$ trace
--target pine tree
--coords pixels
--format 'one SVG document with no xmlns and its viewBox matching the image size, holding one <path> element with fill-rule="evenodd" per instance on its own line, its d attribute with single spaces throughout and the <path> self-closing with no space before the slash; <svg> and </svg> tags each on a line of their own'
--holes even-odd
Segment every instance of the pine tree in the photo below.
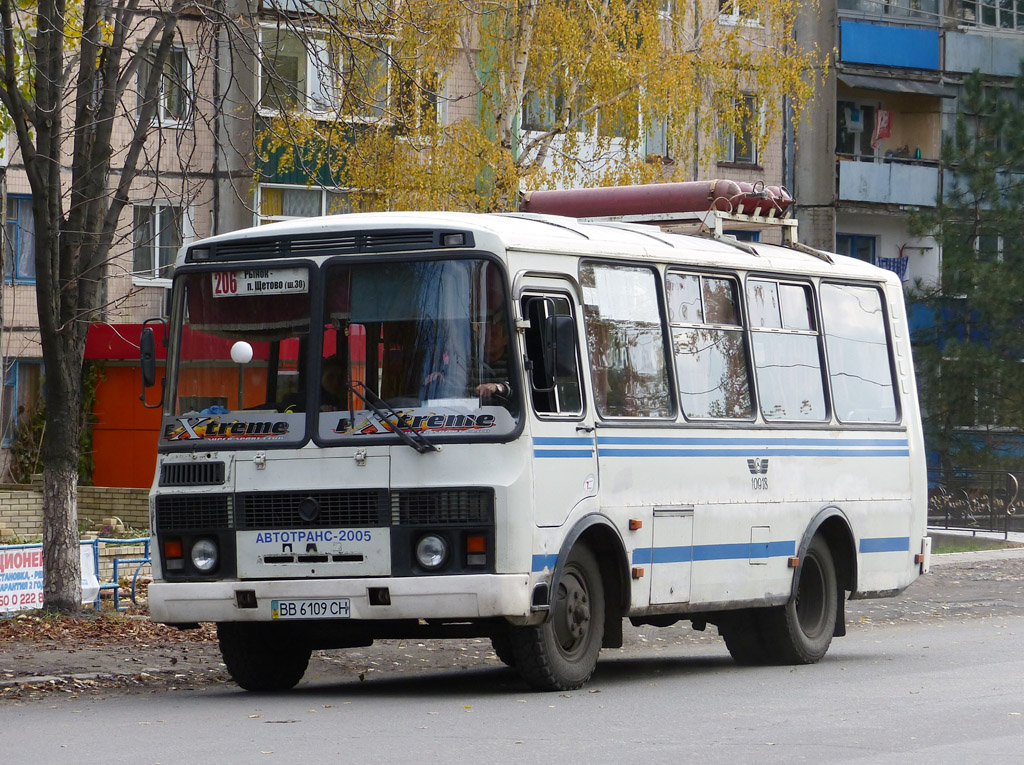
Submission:
<svg viewBox="0 0 1024 765">
<path fill-rule="evenodd" d="M 1024 124 L 1019 117 L 1024 98 L 1024 61 L 1020 74 L 1010 86 L 986 83 L 977 71 L 965 79 L 954 134 L 945 140 L 942 153 L 943 193 L 935 208 L 915 218 L 922 231 L 932 231 L 943 250 L 940 285 L 917 285 L 910 295 L 911 311 L 927 319 L 915 334 L 915 356 L 927 447 L 948 479 L 952 470 L 966 468 L 1021 470 L 1020 433 L 1024 428 Z"/>
</svg>

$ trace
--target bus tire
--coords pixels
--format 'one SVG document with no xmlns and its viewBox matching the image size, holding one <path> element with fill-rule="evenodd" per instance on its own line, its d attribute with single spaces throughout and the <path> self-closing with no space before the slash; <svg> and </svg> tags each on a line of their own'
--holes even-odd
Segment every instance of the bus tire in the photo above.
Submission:
<svg viewBox="0 0 1024 765">
<path fill-rule="evenodd" d="M 719 624 L 719 632 L 735 662 L 743 666 L 752 666 L 770 663 L 769 653 L 766 649 L 762 635 L 758 610 L 747 609 L 732 613 Z"/>
<path fill-rule="evenodd" d="M 498 659 L 508 667 L 515 668 L 515 655 L 510 635 L 506 632 L 501 632 L 491 636 L 491 641 L 492 647 Z"/>
<path fill-rule="evenodd" d="M 239 686 L 248 691 L 277 692 L 293 688 L 301 679 L 306 671 L 311 654 L 309 645 L 292 633 L 272 628 L 278 626 L 255 623 L 222 622 L 217 624 L 218 639 L 223 660 L 232 678 Z"/>
<path fill-rule="evenodd" d="M 812 664 L 823 658 L 828 649 L 835 630 L 839 593 L 835 568 L 831 552 L 824 537 L 815 536 L 804 553 L 795 594 L 784 606 L 766 609 L 760 618 L 762 638 L 774 664 Z"/>
<path fill-rule="evenodd" d="M 555 585 L 547 619 L 538 626 L 512 628 L 509 633 L 515 668 L 534 691 L 576 690 L 589 680 L 595 668 L 603 639 L 605 611 L 604 589 L 598 565 L 592 552 L 586 545 L 578 544 L 570 552 L 558 581 Z"/>
</svg>

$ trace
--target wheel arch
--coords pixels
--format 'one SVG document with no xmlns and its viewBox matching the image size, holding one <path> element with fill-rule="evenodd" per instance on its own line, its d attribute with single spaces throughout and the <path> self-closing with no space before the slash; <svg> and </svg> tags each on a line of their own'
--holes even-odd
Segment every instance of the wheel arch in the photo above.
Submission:
<svg viewBox="0 0 1024 765">
<path fill-rule="evenodd" d="M 856 544 L 850 521 L 844 512 L 837 506 L 831 505 L 821 508 L 808 525 L 797 549 L 798 563 L 793 579 L 791 597 L 796 598 L 805 553 L 812 540 L 819 535 L 823 537 L 832 556 L 838 588 L 836 619 L 833 635 L 839 637 L 846 635 L 845 620 L 845 591 L 855 592 L 857 587 L 858 570 L 857 565 Z"/>
<path fill-rule="evenodd" d="M 624 544 L 618 530 L 608 518 L 600 513 L 594 512 L 584 516 L 573 525 L 562 542 L 555 567 L 550 580 L 553 584 L 559 581 L 570 551 L 579 543 L 587 543 L 597 559 L 605 595 L 605 618 L 603 647 L 616 648 L 622 646 L 622 619 L 627 609 L 630 590 L 628 568 L 628 560 Z"/>
<path fill-rule="evenodd" d="M 838 583 L 843 590 L 855 591 L 858 573 L 857 566 L 856 545 L 851 523 L 845 513 L 837 506 L 831 505 L 823 508 L 816 514 L 807 527 L 797 549 L 797 554 L 799 561 L 793 583 L 793 595 L 795 595 L 804 554 L 814 537 L 821 534 L 827 542 L 835 564 Z"/>
</svg>

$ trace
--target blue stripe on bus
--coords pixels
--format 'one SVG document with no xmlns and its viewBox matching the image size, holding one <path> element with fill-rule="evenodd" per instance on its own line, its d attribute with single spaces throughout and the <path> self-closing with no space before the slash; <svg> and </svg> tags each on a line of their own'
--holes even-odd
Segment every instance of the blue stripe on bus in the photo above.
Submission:
<svg viewBox="0 0 1024 765">
<path fill-rule="evenodd" d="M 532 558 L 532 572 L 540 572 L 549 569 L 553 570 L 557 561 L 557 554 L 551 554 L 545 555 L 535 554 Z"/>
<path fill-rule="evenodd" d="M 712 437 L 638 437 L 616 436 L 598 436 L 598 444 L 688 446 L 778 446 L 782 445 L 848 447 L 856 446 L 907 447 L 909 441 L 905 438 L 871 439 L 861 438 L 790 438 L 782 436 L 750 438 Z"/>
<path fill-rule="evenodd" d="M 535 445 L 543 445 L 545 446 L 552 445 L 589 446 L 593 444 L 593 437 L 534 437 L 533 441 Z"/>
<path fill-rule="evenodd" d="M 535 449 L 533 454 L 535 458 L 541 459 L 552 458 L 593 458 L 593 449 L 580 450 L 560 449 Z"/>
<path fill-rule="evenodd" d="M 633 565 L 743 559 L 766 557 L 789 557 L 794 555 L 796 543 L 792 540 L 771 542 L 766 544 L 744 543 L 646 548 L 637 548 L 633 550 L 632 561 Z"/>
<path fill-rule="evenodd" d="M 909 448 L 879 449 L 860 449 L 856 448 L 842 449 L 799 449 L 778 447 L 780 448 L 762 448 L 757 451 L 730 449 L 637 449 L 599 448 L 599 456 L 608 457 L 742 457 L 761 456 L 846 457 L 909 457 Z"/>
<path fill-rule="evenodd" d="M 880 538 L 865 538 L 860 540 L 859 547 L 859 553 L 902 552 L 910 551 L 910 537 L 882 537 Z"/>
</svg>

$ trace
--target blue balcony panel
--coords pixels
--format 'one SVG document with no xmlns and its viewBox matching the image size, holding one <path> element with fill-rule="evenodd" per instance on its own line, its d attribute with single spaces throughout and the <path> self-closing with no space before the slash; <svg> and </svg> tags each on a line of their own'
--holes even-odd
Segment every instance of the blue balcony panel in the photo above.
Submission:
<svg viewBox="0 0 1024 765">
<path fill-rule="evenodd" d="M 839 161 L 839 197 L 841 201 L 907 205 L 929 207 L 935 205 L 939 175 L 937 167 L 893 162 L 874 162 Z"/>
<path fill-rule="evenodd" d="M 939 70 L 939 31 L 935 29 L 881 25 L 842 20 L 840 24 L 840 60 L 844 62 L 930 70 Z"/>
</svg>

